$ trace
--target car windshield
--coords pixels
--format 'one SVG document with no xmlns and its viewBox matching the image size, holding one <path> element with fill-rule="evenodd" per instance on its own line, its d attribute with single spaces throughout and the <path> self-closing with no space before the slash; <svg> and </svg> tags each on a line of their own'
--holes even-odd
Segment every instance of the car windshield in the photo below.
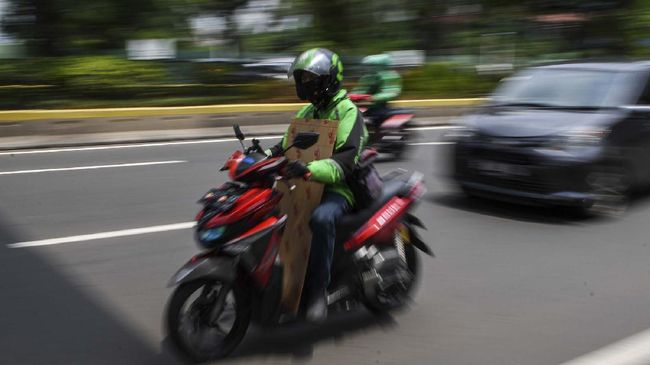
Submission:
<svg viewBox="0 0 650 365">
<path fill-rule="evenodd" d="M 493 103 L 497 105 L 516 105 L 536 107 L 598 108 L 621 106 L 628 102 L 634 89 L 631 85 L 636 85 L 630 72 L 549 68 L 540 68 L 523 71 L 513 77 L 505 79 L 492 96 Z"/>
</svg>

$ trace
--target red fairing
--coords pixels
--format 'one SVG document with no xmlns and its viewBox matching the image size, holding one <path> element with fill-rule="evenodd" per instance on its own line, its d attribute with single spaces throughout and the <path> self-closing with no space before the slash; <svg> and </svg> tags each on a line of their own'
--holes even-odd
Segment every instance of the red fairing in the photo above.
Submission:
<svg viewBox="0 0 650 365">
<path fill-rule="evenodd" d="M 381 127 L 383 128 L 390 129 L 396 129 L 401 127 L 406 123 L 412 119 L 414 115 L 412 114 L 400 114 L 392 116 L 382 123 Z"/>
<path fill-rule="evenodd" d="M 236 175 L 236 170 L 237 166 L 245 156 L 241 151 L 237 150 L 230 157 L 226 162 L 224 166 L 224 168 L 229 170 L 229 177 L 234 180 Z"/>
<path fill-rule="evenodd" d="M 382 235 L 385 232 L 391 232 L 394 224 L 398 222 L 400 218 L 408 209 L 413 200 L 410 198 L 405 198 L 393 197 L 390 201 L 386 203 L 380 211 L 379 211 L 344 244 L 344 249 L 347 251 L 360 247 L 371 238 L 375 238 Z"/>
<path fill-rule="evenodd" d="M 266 287 L 270 279 L 271 274 L 273 265 L 278 252 L 281 235 L 277 229 L 273 234 L 267 247 L 262 258 L 252 273 L 253 277 L 261 287 Z"/>
<path fill-rule="evenodd" d="M 283 195 L 282 193 L 276 191 L 271 196 L 268 201 L 265 201 L 262 205 L 255 209 L 255 212 L 252 214 L 251 219 L 254 222 L 262 219 L 271 213 L 272 213 L 273 209 L 278 205 Z"/>
<path fill-rule="evenodd" d="M 261 222 L 260 223 L 249 230 L 245 232 L 240 236 L 235 239 L 236 240 L 240 240 L 244 238 L 259 232 L 263 230 L 272 226 L 277 223 L 279 219 L 276 217 L 269 217 L 269 218 Z"/>
<path fill-rule="evenodd" d="M 256 163 L 251 166 L 240 174 L 235 176 L 233 176 L 235 169 L 236 171 L 237 164 L 231 168 L 230 174 L 232 179 L 237 180 L 252 172 L 260 170 L 264 170 L 264 168 L 278 169 L 282 167 L 287 161 L 281 161 L 280 162 L 281 158 L 276 157 L 274 158 L 270 158 Z M 272 166 L 277 163 L 277 166 Z M 239 163 L 240 159 L 237 163 Z"/>
<path fill-rule="evenodd" d="M 274 191 L 270 188 L 251 188 L 239 197 L 232 208 L 227 212 L 215 216 L 207 222 L 206 227 L 207 228 L 224 225 L 239 221 L 249 214 L 258 211 L 269 213 L 275 206 L 281 197 L 277 196 L 271 197 Z"/>
</svg>

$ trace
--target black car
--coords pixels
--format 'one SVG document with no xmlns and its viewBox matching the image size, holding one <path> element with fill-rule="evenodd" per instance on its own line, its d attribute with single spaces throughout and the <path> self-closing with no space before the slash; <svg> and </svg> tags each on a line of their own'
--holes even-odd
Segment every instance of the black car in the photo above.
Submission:
<svg viewBox="0 0 650 365">
<path fill-rule="evenodd" d="M 462 119 L 462 128 L 454 132 L 453 174 L 455 180 L 467 194 L 538 204 L 573 206 L 587 212 L 598 213 L 622 211 L 626 205 L 628 195 L 633 189 L 650 187 L 650 62 L 578 63 L 550 65 L 528 68 L 503 81 L 486 104 Z"/>
</svg>

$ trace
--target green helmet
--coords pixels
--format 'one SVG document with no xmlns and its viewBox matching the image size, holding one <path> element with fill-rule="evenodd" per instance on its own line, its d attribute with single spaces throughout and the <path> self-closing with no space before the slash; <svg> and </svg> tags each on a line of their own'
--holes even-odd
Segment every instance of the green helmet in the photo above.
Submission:
<svg viewBox="0 0 650 365">
<path fill-rule="evenodd" d="M 294 79 L 298 98 L 302 100 L 308 100 L 317 107 L 324 107 L 340 89 L 343 78 L 343 66 L 338 55 L 329 50 L 322 48 L 314 48 L 304 52 L 295 59 L 288 72 L 288 77 Z"/>
<path fill-rule="evenodd" d="M 372 67 L 379 70 L 385 70 L 390 68 L 392 64 L 391 56 L 387 54 L 379 54 L 375 55 L 370 55 L 362 59 L 362 64 L 364 65 Z"/>
</svg>

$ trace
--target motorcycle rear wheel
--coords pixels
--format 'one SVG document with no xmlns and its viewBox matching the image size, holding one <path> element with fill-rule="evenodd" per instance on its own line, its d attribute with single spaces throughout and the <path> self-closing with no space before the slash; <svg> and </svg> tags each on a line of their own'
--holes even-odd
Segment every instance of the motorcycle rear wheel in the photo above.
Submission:
<svg viewBox="0 0 650 365">
<path fill-rule="evenodd" d="M 242 340 L 250 323 L 251 313 L 250 301 L 244 290 L 236 286 L 229 287 L 216 280 L 196 280 L 181 285 L 174 291 L 169 301 L 166 314 L 167 332 L 171 343 L 176 351 L 192 362 L 203 362 L 224 357 L 230 354 Z M 221 290 L 228 290 L 221 313 L 215 322 L 210 323 L 209 315 L 217 302 L 216 298 Z"/>
<path fill-rule="evenodd" d="M 402 308 L 411 301 L 414 292 L 419 280 L 419 259 L 417 249 L 410 243 L 405 245 L 404 246 L 404 250 L 407 266 L 413 276 L 412 280 L 407 288 L 398 292 L 393 295 L 389 295 L 386 293 L 377 292 L 373 295 L 377 297 L 373 299 L 366 298 L 364 302 L 367 309 L 372 313 L 379 316 L 384 315 L 389 312 L 396 311 Z"/>
</svg>

